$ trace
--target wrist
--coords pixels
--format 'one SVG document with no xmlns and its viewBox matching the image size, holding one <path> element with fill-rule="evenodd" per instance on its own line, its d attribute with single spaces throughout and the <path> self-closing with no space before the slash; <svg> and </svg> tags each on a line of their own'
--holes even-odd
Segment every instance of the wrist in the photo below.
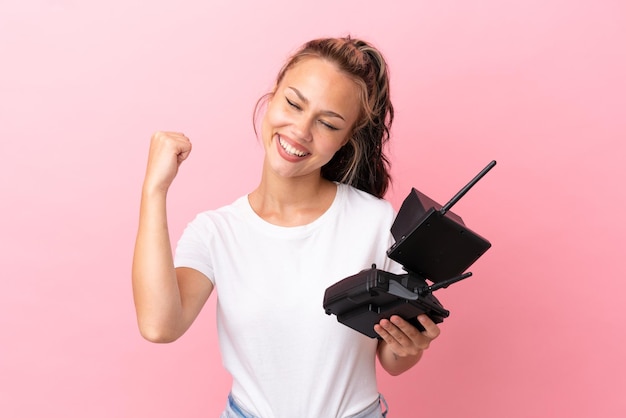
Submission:
<svg viewBox="0 0 626 418">
<path fill-rule="evenodd" d="M 142 199 L 146 199 L 150 200 L 155 199 L 164 199 L 167 195 L 168 189 L 145 182 L 142 187 Z"/>
</svg>

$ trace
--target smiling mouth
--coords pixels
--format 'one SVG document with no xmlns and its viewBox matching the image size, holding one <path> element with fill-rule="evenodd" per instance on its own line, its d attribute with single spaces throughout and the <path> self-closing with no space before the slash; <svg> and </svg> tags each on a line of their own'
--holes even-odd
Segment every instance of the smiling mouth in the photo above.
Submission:
<svg viewBox="0 0 626 418">
<path fill-rule="evenodd" d="M 280 137 L 279 138 L 279 143 L 283 150 L 289 155 L 299 157 L 304 157 L 308 155 L 310 155 L 310 153 L 302 151 L 299 150 L 289 144 Z"/>
</svg>

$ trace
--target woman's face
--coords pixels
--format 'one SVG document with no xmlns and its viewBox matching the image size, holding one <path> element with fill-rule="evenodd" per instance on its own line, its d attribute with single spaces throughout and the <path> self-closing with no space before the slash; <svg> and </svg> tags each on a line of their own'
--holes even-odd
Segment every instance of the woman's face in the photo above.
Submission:
<svg viewBox="0 0 626 418">
<path fill-rule="evenodd" d="M 287 71 L 268 103 L 262 124 L 262 138 L 265 149 L 267 166 L 277 174 L 284 177 L 294 177 L 310 175 L 319 175 L 321 169 L 346 142 L 359 114 L 359 89 L 355 82 L 336 68 L 334 64 L 322 59 L 312 57 L 299 62 Z"/>
</svg>

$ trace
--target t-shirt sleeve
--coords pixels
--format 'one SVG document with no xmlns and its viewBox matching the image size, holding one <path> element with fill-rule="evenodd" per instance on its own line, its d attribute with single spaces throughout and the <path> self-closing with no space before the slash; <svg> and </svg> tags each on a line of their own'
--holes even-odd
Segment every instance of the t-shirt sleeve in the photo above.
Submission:
<svg viewBox="0 0 626 418">
<path fill-rule="evenodd" d="M 190 268 L 194 269 L 202 273 L 215 285 L 213 264 L 209 247 L 209 240 L 211 236 L 210 228 L 210 224 L 207 219 L 203 218 L 202 215 L 198 215 L 193 221 L 189 223 L 178 241 L 174 257 L 174 266 Z"/>
</svg>

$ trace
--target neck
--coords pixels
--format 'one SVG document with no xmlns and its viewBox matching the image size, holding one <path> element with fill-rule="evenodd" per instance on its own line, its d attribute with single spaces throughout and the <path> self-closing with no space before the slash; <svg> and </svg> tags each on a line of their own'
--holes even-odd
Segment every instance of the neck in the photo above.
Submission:
<svg viewBox="0 0 626 418">
<path fill-rule="evenodd" d="M 319 171 L 308 175 L 290 178 L 279 177 L 268 170 L 263 170 L 263 174 L 259 185 L 248 197 L 251 207 L 263 219 L 271 223 L 283 226 L 295 226 L 308 224 L 323 214 L 331 205 L 334 200 L 337 188 L 334 183 L 321 177 Z"/>
</svg>

